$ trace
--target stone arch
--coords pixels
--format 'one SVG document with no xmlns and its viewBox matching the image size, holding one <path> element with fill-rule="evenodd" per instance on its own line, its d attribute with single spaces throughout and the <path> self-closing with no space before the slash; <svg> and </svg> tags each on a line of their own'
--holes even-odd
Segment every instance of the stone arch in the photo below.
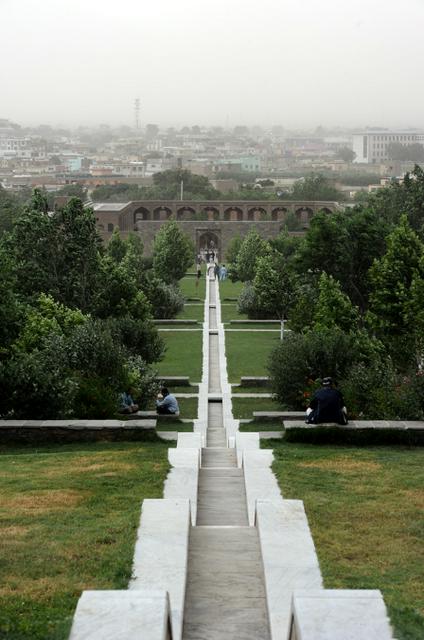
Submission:
<svg viewBox="0 0 424 640">
<path fill-rule="evenodd" d="M 326 214 L 331 214 L 332 212 L 330 208 L 326 207 L 323 207 L 318 210 Z"/>
<path fill-rule="evenodd" d="M 313 215 L 313 210 L 309 207 L 300 207 L 295 210 L 295 215 L 298 221 L 302 226 L 306 226 L 307 227 Z"/>
<path fill-rule="evenodd" d="M 208 221 L 212 221 L 219 220 L 219 211 L 216 207 L 209 206 L 205 207 L 204 206 L 202 213 L 204 213 Z"/>
<path fill-rule="evenodd" d="M 147 220 L 151 220 L 151 213 L 147 208 L 143 207 L 138 207 L 134 212 L 134 226 L 135 230 L 139 230 L 139 224 L 137 223 Z"/>
<path fill-rule="evenodd" d="M 198 235 L 197 244 L 197 253 L 200 253 L 203 257 L 207 249 L 212 250 L 217 254 L 219 254 L 220 248 L 220 238 L 218 234 L 212 231 L 208 230 L 203 232 Z"/>
<path fill-rule="evenodd" d="M 241 208 L 237 207 L 228 207 L 224 212 L 224 220 L 229 221 L 242 221 L 243 219 L 243 212 Z"/>
<path fill-rule="evenodd" d="M 172 214 L 172 210 L 167 207 L 163 206 L 162 207 L 158 207 L 154 209 L 153 214 L 153 220 L 166 220 L 170 218 Z"/>
<path fill-rule="evenodd" d="M 191 220 L 195 219 L 195 217 L 196 213 L 194 208 L 187 206 L 186 206 L 179 208 L 177 211 L 177 220 Z"/>
<path fill-rule="evenodd" d="M 261 221 L 266 220 L 267 215 L 266 210 L 262 207 L 253 207 L 248 210 L 247 215 L 247 219 L 250 221 Z"/>
<path fill-rule="evenodd" d="M 277 207 L 272 210 L 271 215 L 271 220 L 274 221 L 282 221 L 284 220 L 288 210 L 284 207 Z"/>
</svg>

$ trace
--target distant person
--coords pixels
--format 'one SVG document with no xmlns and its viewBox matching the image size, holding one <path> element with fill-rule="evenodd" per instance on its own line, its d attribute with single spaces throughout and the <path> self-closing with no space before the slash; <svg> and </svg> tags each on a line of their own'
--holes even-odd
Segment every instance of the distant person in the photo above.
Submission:
<svg viewBox="0 0 424 640">
<path fill-rule="evenodd" d="M 210 254 L 209 250 L 207 250 L 205 255 L 206 263 L 209 263 L 210 261 Z"/>
<path fill-rule="evenodd" d="M 196 265 L 196 279 L 195 284 L 196 288 L 198 287 L 200 278 L 201 278 L 201 263 L 199 260 Z"/>
<path fill-rule="evenodd" d="M 307 414 L 306 423 L 311 424 L 334 423 L 344 425 L 348 424 L 347 413 L 344 403 L 343 397 L 340 391 L 334 387 L 332 378 L 326 376 L 322 381 L 322 387 L 316 391 L 312 399 L 306 412 Z"/>
<path fill-rule="evenodd" d="M 156 404 L 156 410 L 157 414 L 162 415 L 173 415 L 178 416 L 180 412 L 178 403 L 174 395 L 170 393 L 166 387 L 163 387 L 157 397 Z"/>
<path fill-rule="evenodd" d="M 218 263 L 215 263 L 214 272 L 215 278 L 216 280 L 219 276 L 220 272 L 220 267 Z"/>
<path fill-rule="evenodd" d="M 219 278 L 221 281 L 226 280 L 228 272 L 224 263 L 220 268 L 219 274 Z"/>
<path fill-rule="evenodd" d="M 215 260 L 215 252 L 213 249 L 211 252 L 211 261 L 214 262 Z"/>
<path fill-rule="evenodd" d="M 118 411 L 123 414 L 130 414 L 138 412 L 138 404 L 134 403 L 133 399 L 130 393 L 130 389 L 120 394 L 119 402 L 120 404 Z"/>
</svg>

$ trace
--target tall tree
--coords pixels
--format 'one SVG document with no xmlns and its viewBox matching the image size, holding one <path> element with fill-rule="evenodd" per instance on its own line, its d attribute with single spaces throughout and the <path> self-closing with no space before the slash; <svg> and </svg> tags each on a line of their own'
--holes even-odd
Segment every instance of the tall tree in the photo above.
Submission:
<svg viewBox="0 0 424 640">
<path fill-rule="evenodd" d="M 256 300 L 257 307 L 263 312 L 280 320 L 286 319 L 289 310 L 295 301 L 296 293 L 296 280 L 293 271 L 289 268 L 285 259 L 279 253 L 275 252 L 257 258 L 256 267 L 256 272 L 254 277 L 253 284 Z"/>
<path fill-rule="evenodd" d="M 153 251 L 153 268 L 158 277 L 169 284 L 178 282 L 185 274 L 187 269 L 192 263 L 194 259 L 194 247 L 188 236 L 183 233 L 178 225 L 175 221 L 171 220 L 162 225 L 154 240 Z"/>
<path fill-rule="evenodd" d="M 252 281 L 255 275 L 256 259 L 267 254 L 270 249 L 269 245 L 258 233 L 255 228 L 252 228 L 245 237 L 241 245 L 237 256 L 236 265 L 236 269 L 238 277 L 242 282 Z"/>
<path fill-rule="evenodd" d="M 359 316 L 358 310 L 353 306 L 348 296 L 341 291 L 341 287 L 337 280 L 323 272 L 320 277 L 319 284 L 319 297 L 314 312 L 314 320 L 313 327 L 315 330 L 326 329 L 332 329 L 337 327 L 346 332 L 349 332 L 357 329 Z"/>
</svg>

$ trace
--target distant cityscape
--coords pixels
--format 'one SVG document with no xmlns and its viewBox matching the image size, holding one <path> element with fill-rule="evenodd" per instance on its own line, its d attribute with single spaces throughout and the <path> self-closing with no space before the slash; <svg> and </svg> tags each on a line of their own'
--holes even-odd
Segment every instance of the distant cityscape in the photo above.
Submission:
<svg viewBox="0 0 424 640">
<path fill-rule="evenodd" d="M 26 188 L 42 187 L 49 192 L 60 190 L 64 185 L 79 184 L 86 188 L 89 195 L 97 186 L 123 183 L 149 187 L 153 175 L 159 172 L 181 168 L 208 178 L 213 186 L 223 194 L 237 191 L 243 179 L 263 189 L 263 179 L 271 181 L 266 187 L 273 189 L 277 197 L 290 191 L 296 181 L 313 172 L 333 176 L 337 188 L 345 194 L 345 200 L 354 200 L 356 191 L 372 191 L 386 184 L 388 179 L 400 179 L 424 154 L 424 132 L 415 130 L 394 131 L 381 128 L 361 131 L 317 128 L 313 131 L 289 131 L 280 126 L 269 128 L 238 126 L 233 128 L 189 126 L 163 129 L 152 123 L 144 126 L 114 128 L 104 125 L 94 128 L 81 127 L 74 130 L 55 128 L 45 125 L 29 128 L 0 118 L 0 184 L 4 189 L 16 192 Z M 360 174 L 370 176 L 369 182 L 363 180 L 360 185 L 349 182 L 348 176 Z M 402 149 L 411 149 L 411 158 L 402 153 Z"/>
</svg>

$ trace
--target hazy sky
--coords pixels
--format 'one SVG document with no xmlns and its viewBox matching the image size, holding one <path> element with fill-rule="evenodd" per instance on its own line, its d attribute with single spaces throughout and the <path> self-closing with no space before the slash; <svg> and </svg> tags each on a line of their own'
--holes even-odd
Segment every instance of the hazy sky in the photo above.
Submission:
<svg viewBox="0 0 424 640">
<path fill-rule="evenodd" d="M 424 126 L 424 0 L 230 0 L 7 0 L 0 0 L 0 115 L 23 124 L 134 124 L 134 98 L 141 98 L 141 123 L 153 122 L 162 125 L 204 124 L 225 125 L 281 124 L 288 127 L 310 127 L 320 125 L 339 125 Z"/>
</svg>

